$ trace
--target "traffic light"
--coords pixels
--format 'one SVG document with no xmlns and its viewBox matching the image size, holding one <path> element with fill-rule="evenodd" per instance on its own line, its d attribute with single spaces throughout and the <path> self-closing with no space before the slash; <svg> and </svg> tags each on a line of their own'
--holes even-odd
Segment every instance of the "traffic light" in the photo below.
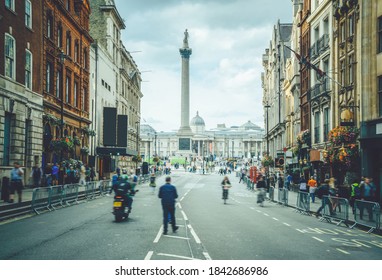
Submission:
<svg viewBox="0 0 382 280">
<path fill-rule="evenodd" d="M 278 158 L 276 158 L 275 161 L 275 165 L 276 167 L 280 167 L 284 165 L 284 158 L 280 157 Z"/>
</svg>

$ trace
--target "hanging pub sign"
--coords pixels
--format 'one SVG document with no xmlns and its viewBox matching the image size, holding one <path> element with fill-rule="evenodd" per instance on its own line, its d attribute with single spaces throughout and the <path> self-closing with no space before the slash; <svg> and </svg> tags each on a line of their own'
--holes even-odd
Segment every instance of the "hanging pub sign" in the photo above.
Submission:
<svg viewBox="0 0 382 280">
<path fill-rule="evenodd" d="M 355 122 L 354 121 L 354 113 L 350 110 L 347 108 L 343 108 L 345 109 L 342 109 L 340 117 L 340 126 L 354 126 Z"/>
</svg>

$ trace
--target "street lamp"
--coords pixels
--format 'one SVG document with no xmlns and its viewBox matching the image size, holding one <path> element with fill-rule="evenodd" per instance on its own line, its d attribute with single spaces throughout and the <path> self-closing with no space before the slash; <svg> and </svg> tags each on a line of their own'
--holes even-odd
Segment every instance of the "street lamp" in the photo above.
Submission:
<svg viewBox="0 0 382 280">
<path fill-rule="evenodd" d="M 61 138 L 65 137 L 64 136 L 64 81 L 63 72 L 65 59 L 69 56 L 65 55 L 63 51 L 61 51 L 58 57 L 60 57 L 59 58 L 61 65 L 61 89 L 58 89 L 61 91 L 60 98 L 60 113 L 61 117 L 60 128 Z M 61 148 L 60 157 L 60 164 L 62 163 L 63 157 L 63 151 Z"/>
<path fill-rule="evenodd" d="M 138 158 L 140 154 L 139 145 L 139 121 L 137 121 L 135 122 L 136 126 L 136 146 L 137 152 L 136 167 L 136 173 L 137 173 L 138 165 Z M 137 175 L 139 174 L 135 174 Z"/>
<path fill-rule="evenodd" d="M 264 107 L 266 110 L 266 139 L 267 147 L 266 145 L 267 153 L 268 158 L 269 156 L 269 124 L 269 120 L 268 111 L 270 107 L 271 106 L 267 103 Z M 266 178 L 267 186 L 269 186 L 269 165 L 266 169 Z"/>
</svg>

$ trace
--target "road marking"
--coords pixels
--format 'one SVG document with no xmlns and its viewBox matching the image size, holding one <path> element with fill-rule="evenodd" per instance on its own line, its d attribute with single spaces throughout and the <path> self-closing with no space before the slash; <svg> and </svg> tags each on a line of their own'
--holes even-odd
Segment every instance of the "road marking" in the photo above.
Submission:
<svg viewBox="0 0 382 280">
<path fill-rule="evenodd" d="M 177 205 L 179 209 L 182 209 L 182 207 L 179 201 L 176 205 Z"/>
<path fill-rule="evenodd" d="M 297 229 L 296 230 L 302 233 L 305 233 L 303 230 Z"/>
<path fill-rule="evenodd" d="M 318 238 L 313 236 L 312 238 L 317 240 L 321 242 L 325 242 L 324 241 Z"/>
<path fill-rule="evenodd" d="M 255 210 L 259 213 L 261 213 L 263 212 L 259 210 Z"/>
<path fill-rule="evenodd" d="M 189 240 L 190 238 L 178 236 L 166 235 L 163 236 L 167 238 L 171 238 L 180 239 Z"/>
<path fill-rule="evenodd" d="M 204 257 L 205 255 L 206 260 L 212 260 L 212 259 L 208 253 L 207 252 L 203 252 Z"/>
<path fill-rule="evenodd" d="M 163 256 L 173 257 L 177 258 L 191 260 L 199 260 L 201 259 L 187 257 L 185 256 L 176 255 L 172 254 L 159 253 L 156 255 Z"/>
<path fill-rule="evenodd" d="M 338 248 L 335 249 L 345 254 L 350 255 L 350 253 L 348 253 L 348 252 Z"/>
<path fill-rule="evenodd" d="M 282 223 L 285 225 L 289 227 L 292 226 L 287 223 Z"/>
<path fill-rule="evenodd" d="M 191 190 L 191 189 L 187 191 L 180 200 L 181 202 Z"/>
<path fill-rule="evenodd" d="M 194 238 L 196 242 L 196 243 L 200 244 L 201 242 L 199 238 L 195 232 L 191 225 L 188 225 L 188 227 L 190 230 L 190 231 Z"/>
<path fill-rule="evenodd" d="M 254 207 L 250 207 L 250 209 L 255 210 L 255 208 Z"/>
<path fill-rule="evenodd" d="M 149 251 L 144 259 L 145 260 L 150 260 L 154 252 L 153 251 Z"/>
<path fill-rule="evenodd" d="M 263 213 L 263 215 L 268 216 L 270 216 L 266 213 Z"/>
<path fill-rule="evenodd" d="M 185 221 L 188 221 L 188 219 L 184 211 L 182 209 L 181 212 Z"/>
<path fill-rule="evenodd" d="M 163 224 L 160 228 L 158 233 L 156 237 L 153 242 L 154 243 L 158 243 L 159 240 L 162 234 L 163 228 Z"/>
<path fill-rule="evenodd" d="M 273 220 L 279 221 L 277 218 L 273 217 Z"/>
</svg>

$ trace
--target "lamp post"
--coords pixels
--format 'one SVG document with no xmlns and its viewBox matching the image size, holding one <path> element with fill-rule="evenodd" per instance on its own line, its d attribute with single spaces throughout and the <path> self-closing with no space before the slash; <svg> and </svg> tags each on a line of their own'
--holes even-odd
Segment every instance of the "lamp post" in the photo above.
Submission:
<svg viewBox="0 0 382 280">
<path fill-rule="evenodd" d="M 138 165 L 138 158 L 140 154 L 139 145 L 139 121 L 137 121 L 135 122 L 136 126 L 136 146 L 137 152 L 136 167 L 136 173 L 137 173 Z M 139 174 L 135 174 L 137 175 Z"/>
<path fill-rule="evenodd" d="M 61 138 L 65 137 L 64 136 L 64 81 L 63 72 L 65 59 L 67 58 L 67 54 L 66 56 L 62 50 L 59 55 L 59 59 L 61 64 L 61 89 L 59 89 L 61 93 L 60 96 L 60 118 L 61 116 L 60 128 Z M 62 163 L 63 157 L 63 151 L 61 148 L 60 155 L 60 164 Z"/>
<path fill-rule="evenodd" d="M 202 155 L 203 159 L 202 164 L 202 168 L 203 176 L 205 174 L 204 163 L 204 139 L 202 142 Z"/>
<path fill-rule="evenodd" d="M 267 103 L 264 107 L 266 110 L 266 141 L 267 156 L 269 156 L 269 134 L 268 136 L 269 130 L 269 120 L 268 111 L 270 107 L 271 106 Z M 267 186 L 269 186 L 269 165 L 266 169 L 266 178 Z"/>
</svg>

